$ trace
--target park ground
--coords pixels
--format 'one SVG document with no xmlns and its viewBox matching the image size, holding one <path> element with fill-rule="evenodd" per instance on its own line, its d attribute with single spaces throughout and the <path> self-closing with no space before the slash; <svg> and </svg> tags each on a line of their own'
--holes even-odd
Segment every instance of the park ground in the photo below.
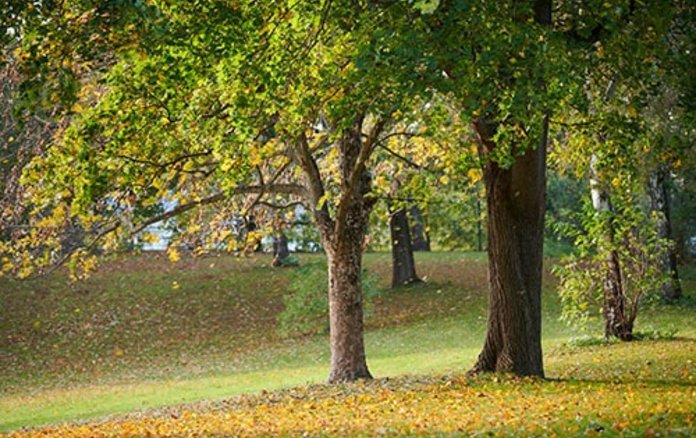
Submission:
<svg viewBox="0 0 696 438">
<path fill-rule="evenodd" d="M 544 280 L 544 345 L 547 380 L 517 379 L 507 376 L 466 376 L 481 346 L 485 332 L 487 279 L 485 256 L 479 253 L 418 253 L 417 268 L 425 283 L 396 290 L 383 290 L 373 301 L 367 320 L 367 355 L 375 381 L 333 386 L 322 385 L 328 374 L 328 340 L 326 335 L 287 338 L 278 335 L 276 319 L 295 269 L 270 267 L 271 257 L 206 256 L 172 263 L 157 254 L 112 258 L 87 280 L 74 283 L 61 273 L 25 283 L 0 279 L 0 430 L 12 435 L 62 436 L 309 435 L 448 435 L 453 434 L 694 436 L 696 425 L 696 269 L 683 270 L 686 298 L 678 305 L 655 305 L 638 316 L 637 329 L 646 339 L 629 343 L 607 343 L 598 338 L 585 338 L 559 321 L 560 303 L 554 292 L 556 281 L 548 272 Z M 365 254 L 365 269 L 379 277 L 384 288 L 389 284 L 390 254 Z M 320 263 L 320 255 L 300 255 L 301 264 Z M 601 334 L 597 323 L 590 334 Z"/>
</svg>

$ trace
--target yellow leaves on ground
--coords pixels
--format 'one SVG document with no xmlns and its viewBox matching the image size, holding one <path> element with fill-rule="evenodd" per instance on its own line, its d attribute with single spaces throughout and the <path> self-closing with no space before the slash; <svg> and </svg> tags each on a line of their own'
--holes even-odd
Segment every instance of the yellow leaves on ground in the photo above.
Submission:
<svg viewBox="0 0 696 438">
<path fill-rule="evenodd" d="M 177 436 L 328 435 L 412 435 L 489 433 L 511 435 L 590 435 L 602 432 L 613 434 L 658 431 L 664 434 L 688 436 L 694 429 L 696 388 L 688 385 L 663 386 L 657 383 L 610 383 L 586 381 L 543 381 L 494 377 L 470 378 L 458 375 L 438 378 L 404 377 L 335 387 L 319 385 L 254 396 L 248 396 L 206 407 L 164 412 L 156 417 L 138 418 L 79 426 L 61 426 L 28 433 L 13 433 L 11 437 L 32 436 L 94 437 L 127 436 Z"/>
</svg>

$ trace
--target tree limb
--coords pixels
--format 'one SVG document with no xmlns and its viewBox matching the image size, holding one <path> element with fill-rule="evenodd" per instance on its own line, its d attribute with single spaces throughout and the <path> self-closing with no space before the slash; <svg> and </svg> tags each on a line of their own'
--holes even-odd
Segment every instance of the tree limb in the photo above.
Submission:
<svg viewBox="0 0 696 438">
<path fill-rule="evenodd" d="M 409 165 L 409 166 L 420 170 L 427 169 L 426 167 L 418 164 L 406 157 L 394 151 L 384 144 L 380 142 L 378 146 L 394 157 L 404 162 Z"/>
<path fill-rule="evenodd" d="M 366 167 L 366 164 L 377 143 L 377 139 L 386 125 L 386 119 L 380 119 L 374 125 L 366 140 L 363 141 L 355 164 L 352 169 L 347 184 L 343 188 L 335 222 L 335 231 L 336 235 L 340 235 L 343 231 L 348 210 L 350 206 L 352 196 L 356 194 L 355 192 L 358 187 L 360 178 Z"/>
</svg>

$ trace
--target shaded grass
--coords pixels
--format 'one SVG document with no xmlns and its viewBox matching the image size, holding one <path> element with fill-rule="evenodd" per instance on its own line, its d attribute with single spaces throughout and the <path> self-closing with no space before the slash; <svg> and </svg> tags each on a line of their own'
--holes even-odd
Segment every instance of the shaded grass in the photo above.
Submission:
<svg viewBox="0 0 696 438">
<path fill-rule="evenodd" d="M 323 381 L 328 373 L 328 341 L 327 336 L 282 340 L 275 335 L 275 318 L 292 269 L 271 269 L 269 256 L 241 259 L 217 256 L 172 264 L 153 254 L 137 258 L 115 259 L 85 283 L 69 284 L 58 275 L 33 283 L 12 283 L 0 279 L 4 319 L 0 322 L 0 430 L 102 416 L 140 409 L 210 399 Z M 369 366 L 378 378 L 406 373 L 460 372 L 471 366 L 482 344 L 485 328 L 487 276 L 484 253 L 417 253 L 418 272 L 428 282 L 387 292 L 375 304 L 366 337 Z M 552 290 L 556 281 L 546 274 L 544 281 L 544 345 L 549 376 L 573 378 L 602 371 L 603 365 L 621 369 L 621 363 L 595 363 L 592 354 L 602 357 L 603 348 L 619 348 L 622 357 L 649 342 L 585 350 L 573 350 L 561 345 L 575 333 L 559 322 L 560 304 Z M 639 327 L 679 327 L 681 336 L 696 336 L 692 308 L 681 306 L 659 306 L 640 315 Z M 366 254 L 365 266 L 388 284 L 391 262 L 389 254 Z M 301 258 L 306 263 L 322 256 L 305 254 Z M 671 356 L 653 358 L 671 366 Z M 693 344 L 688 344 L 687 353 L 693 353 Z M 686 282 L 686 290 L 693 290 L 693 284 Z M 688 361 L 681 352 L 674 357 Z"/>
</svg>

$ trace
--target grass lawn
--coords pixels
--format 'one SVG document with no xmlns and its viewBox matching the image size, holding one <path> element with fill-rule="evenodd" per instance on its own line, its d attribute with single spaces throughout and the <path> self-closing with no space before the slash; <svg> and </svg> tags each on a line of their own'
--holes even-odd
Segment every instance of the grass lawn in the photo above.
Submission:
<svg viewBox="0 0 696 438">
<path fill-rule="evenodd" d="M 548 381 L 518 381 L 498 377 L 468 378 L 461 374 L 472 365 L 484 339 L 486 307 L 486 266 L 483 254 L 447 253 L 418 253 L 418 273 L 427 280 L 424 284 L 383 293 L 374 304 L 366 335 L 368 363 L 377 381 L 337 387 L 316 385 L 328 376 L 328 336 L 282 339 L 276 333 L 276 318 L 293 269 L 271 269 L 269 257 L 237 258 L 225 256 L 183 260 L 174 265 L 154 254 L 109 260 L 90 280 L 72 284 L 60 275 L 21 284 L 0 279 L 0 431 L 128 414 L 109 423 L 45 430 L 56 435 L 185 434 L 190 431 L 208 434 L 376 433 L 494 432 L 507 433 L 570 433 L 670 431 L 690 435 L 693 431 L 695 403 L 696 313 L 693 306 L 658 306 L 639 315 L 638 330 L 679 330 L 676 339 L 578 347 L 565 345 L 574 332 L 558 321 L 559 303 L 553 292 L 555 279 L 545 276 L 544 343 Z M 365 266 L 388 284 L 391 266 L 389 254 L 366 254 Z M 696 274 L 688 270 L 684 287 L 693 300 Z M 302 263 L 318 262 L 320 255 L 301 256 Z"/>
</svg>

